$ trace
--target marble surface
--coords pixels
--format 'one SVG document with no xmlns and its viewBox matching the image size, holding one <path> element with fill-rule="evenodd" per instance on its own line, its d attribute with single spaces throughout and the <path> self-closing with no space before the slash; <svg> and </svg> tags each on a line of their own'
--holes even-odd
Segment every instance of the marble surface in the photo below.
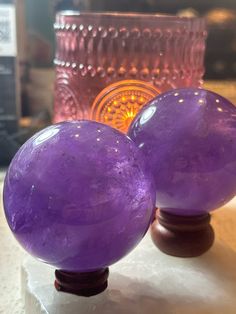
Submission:
<svg viewBox="0 0 236 314">
<path fill-rule="evenodd" d="M 153 284 L 156 290 L 147 282 L 152 275 L 150 269 L 146 270 L 145 278 L 141 276 L 139 280 L 134 281 L 130 275 L 135 267 L 125 266 L 126 260 L 122 260 L 123 270 L 121 274 L 116 273 L 115 269 L 122 266 L 118 264 L 111 268 L 110 288 L 113 284 L 112 293 L 108 291 L 104 293 L 100 305 L 100 309 L 106 300 L 110 300 L 108 304 L 114 304 L 120 309 L 119 301 L 124 300 L 125 304 L 132 305 L 136 299 L 134 290 L 142 301 L 138 302 L 139 307 L 136 313 L 141 314 L 142 304 L 149 304 L 146 310 L 147 314 L 155 307 L 156 312 L 156 301 L 161 309 L 160 314 L 179 313 L 200 314 L 193 309 L 190 313 L 191 305 L 195 306 L 199 302 L 206 314 L 234 314 L 232 292 L 235 288 L 236 276 L 235 278 L 236 246 L 236 198 L 223 208 L 213 213 L 212 223 L 216 234 L 216 243 L 212 250 L 197 260 L 184 260 L 184 264 L 177 258 L 167 257 L 153 248 L 151 242 L 147 245 L 152 248 L 153 254 L 161 255 L 164 259 L 158 257 L 153 267 L 157 269 L 160 275 Z M 26 291 L 27 299 L 26 308 L 30 314 L 39 313 L 78 313 L 78 297 L 65 294 L 60 298 L 62 303 L 60 312 L 47 312 L 47 308 L 50 304 L 42 304 L 43 296 L 49 296 L 50 302 L 57 299 L 58 295 L 51 284 L 54 276 L 53 271 L 49 266 L 40 263 L 28 257 L 19 246 L 11 234 L 6 223 L 2 208 L 0 208 L 0 287 L 1 291 L 0 314 L 21 314 L 25 313 L 20 297 L 21 288 L 20 277 L 20 268 L 22 261 L 26 258 L 22 273 L 23 284 L 29 286 Z M 140 252 L 141 247 L 149 240 L 145 239 L 132 254 L 137 254 L 142 261 L 144 254 Z M 0 199 L 2 199 L 2 179 L 4 175 L 0 171 Z M 120 293 L 117 288 L 123 284 L 121 279 L 125 279 L 125 285 Z M 48 274 L 43 284 L 40 274 L 42 269 L 42 274 Z M 166 271 L 159 269 L 163 263 L 167 266 Z M 209 311 L 204 307 L 208 303 L 213 306 Z M 35 312 L 28 310 L 34 305 Z M 148 259 L 151 253 L 149 252 L 144 260 Z M 188 290 L 190 284 L 194 284 L 192 289 Z M 92 302 L 94 311 L 96 310 L 96 305 Z M 196 266 L 194 275 L 192 265 Z M 211 289 L 206 292 L 205 285 Z M 196 282 L 190 280 L 195 276 Z M 67 312 L 69 303 L 71 311 Z M 188 302 L 183 304 L 184 297 Z M 136 267 L 138 273 L 141 266 Z M 87 307 L 86 302 L 86 298 L 83 306 Z M 123 307 L 121 313 L 126 313 Z M 185 272 L 181 269 L 185 265 Z M 165 290 L 161 289 L 165 283 Z M 212 291 L 219 291 L 216 295 Z M 174 272 L 176 277 L 172 279 Z M 225 306 L 223 311 L 221 305 Z M 128 259 L 133 255 L 128 255 Z M 34 297 L 38 295 L 39 299 Z"/>
<path fill-rule="evenodd" d="M 225 81 L 219 80 L 208 80 L 204 82 L 203 86 L 204 88 L 215 92 L 227 98 L 228 99 L 236 105 L 236 96 L 235 87 L 236 81 L 234 80 L 223 80 Z"/>
<path fill-rule="evenodd" d="M 148 234 L 139 247 L 121 261 L 110 268 L 109 286 L 107 290 L 101 294 L 90 298 L 86 298 L 58 292 L 53 288 L 54 274 L 54 269 L 27 257 L 22 267 L 22 292 L 25 299 L 25 314 L 32 314 L 46 313 L 53 314 L 88 314 L 92 313 L 115 314 L 133 314 L 140 313 L 151 314 L 155 313 L 168 314 L 235 314 L 236 304 L 236 270 L 235 266 L 236 260 L 236 253 L 229 248 L 217 241 L 214 246 L 209 252 L 198 258 L 183 259 L 167 256 L 154 247 Z"/>
<path fill-rule="evenodd" d="M 26 254 L 23 251 L 17 243 L 11 233 L 6 223 L 5 216 L 3 212 L 2 205 L 2 183 L 4 176 L 4 171 L 0 171 L 0 314 L 21 314 L 25 313 L 23 304 L 21 300 L 20 285 L 20 271 L 21 263 Z"/>
</svg>

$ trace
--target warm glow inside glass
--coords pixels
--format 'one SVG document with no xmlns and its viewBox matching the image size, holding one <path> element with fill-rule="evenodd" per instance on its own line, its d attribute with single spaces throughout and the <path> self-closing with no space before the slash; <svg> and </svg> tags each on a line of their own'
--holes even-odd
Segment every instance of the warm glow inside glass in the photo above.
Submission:
<svg viewBox="0 0 236 314">
<path fill-rule="evenodd" d="M 55 61 L 56 69 L 55 103 L 54 112 L 54 122 L 77 119 L 91 119 L 105 123 L 126 132 L 132 120 L 143 105 L 161 92 L 174 88 L 190 86 L 200 87 L 204 70 L 203 63 L 206 33 L 204 20 L 200 18 L 186 18 L 164 15 L 154 15 L 127 13 L 83 13 L 68 11 L 57 13 L 55 27 L 57 43 L 57 48 Z"/>
</svg>

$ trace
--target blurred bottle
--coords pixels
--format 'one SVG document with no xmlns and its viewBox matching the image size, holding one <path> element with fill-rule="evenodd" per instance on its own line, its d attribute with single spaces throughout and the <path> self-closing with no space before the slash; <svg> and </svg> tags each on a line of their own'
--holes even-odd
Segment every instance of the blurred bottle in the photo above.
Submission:
<svg viewBox="0 0 236 314">
<path fill-rule="evenodd" d="M 0 0 L 0 148 L 0 164 L 5 163 L 13 156 L 17 148 L 14 142 L 6 139 L 9 138 L 18 131 L 18 123 L 20 115 L 20 92 L 19 65 L 19 59 L 18 54 L 16 24 L 17 26 L 17 8 L 14 1 L 6 0 Z M 5 144 L 6 140 L 8 145 Z"/>
</svg>

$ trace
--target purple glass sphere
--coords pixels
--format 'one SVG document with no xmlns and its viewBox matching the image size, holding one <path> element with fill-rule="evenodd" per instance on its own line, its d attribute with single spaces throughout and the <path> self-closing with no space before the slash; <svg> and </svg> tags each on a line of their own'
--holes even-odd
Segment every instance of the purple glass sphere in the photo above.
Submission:
<svg viewBox="0 0 236 314">
<path fill-rule="evenodd" d="M 4 190 L 4 205 L 7 221 L 15 237 L 28 252 L 45 262 L 67 271 L 90 271 L 102 268 L 117 261 L 133 249 L 143 237 L 148 228 L 153 215 L 155 204 L 155 186 L 148 171 L 142 154 L 128 137 L 111 127 L 93 121 L 78 121 L 76 122 L 66 122 L 51 126 L 36 134 L 23 145 L 14 158 L 9 168 L 5 179 Z"/>
<path fill-rule="evenodd" d="M 155 179 L 157 194 L 157 206 L 163 210 L 179 215 L 197 215 L 208 212 L 221 206 L 230 200 L 236 194 L 236 108 L 226 99 L 212 92 L 202 89 L 186 88 L 170 91 L 160 95 L 147 104 L 137 116 L 130 127 L 128 134 L 136 143 L 139 148 L 144 152 Z"/>
</svg>

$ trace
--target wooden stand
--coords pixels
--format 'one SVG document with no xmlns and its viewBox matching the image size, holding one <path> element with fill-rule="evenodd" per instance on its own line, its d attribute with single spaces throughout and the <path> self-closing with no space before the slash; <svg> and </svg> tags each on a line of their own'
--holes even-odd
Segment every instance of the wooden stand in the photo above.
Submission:
<svg viewBox="0 0 236 314">
<path fill-rule="evenodd" d="M 156 218 L 151 227 L 151 231 L 152 239 L 156 246 L 163 252 L 169 255 L 180 257 L 194 257 L 199 256 L 208 251 L 212 245 L 214 241 L 214 232 L 210 222 L 211 216 L 207 214 L 196 216 L 179 216 L 168 213 L 158 209 L 157 211 Z"/>
<path fill-rule="evenodd" d="M 107 280 L 109 275 L 109 268 L 105 268 L 100 270 L 92 272 L 77 273 L 75 272 L 68 272 L 57 270 L 55 272 L 56 281 L 55 279 L 55 288 L 59 291 L 75 294 L 79 296 L 83 296 L 88 297 L 98 294 L 102 292 L 107 288 L 108 284 Z"/>
</svg>

